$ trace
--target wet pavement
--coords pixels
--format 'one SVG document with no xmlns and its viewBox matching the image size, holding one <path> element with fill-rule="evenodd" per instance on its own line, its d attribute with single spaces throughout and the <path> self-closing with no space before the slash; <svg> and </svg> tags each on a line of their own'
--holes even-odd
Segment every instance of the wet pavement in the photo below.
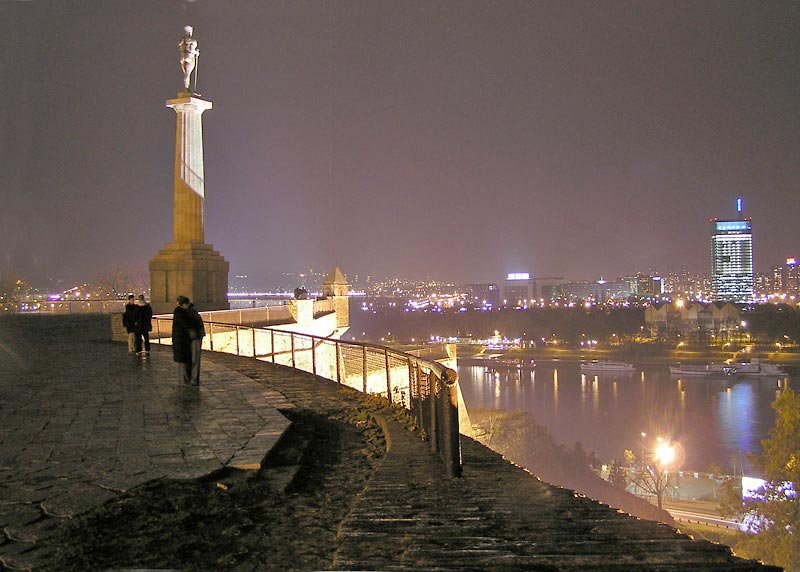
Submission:
<svg viewBox="0 0 800 572">
<path fill-rule="evenodd" d="M 197 478 L 226 467 L 255 469 L 290 424 L 277 409 L 291 406 L 282 395 L 214 361 L 214 355 L 203 354 L 200 388 L 179 385 L 177 370 L 170 348 L 153 347 L 149 356 L 128 355 L 126 344 L 111 343 L 107 319 L 73 316 L 56 318 L 18 317 L 0 319 L 0 530 L 0 560 L 6 565 L 23 565 L 27 559 L 36 559 L 36 548 L 63 520 L 104 502 L 136 486 L 156 478 Z"/>
</svg>

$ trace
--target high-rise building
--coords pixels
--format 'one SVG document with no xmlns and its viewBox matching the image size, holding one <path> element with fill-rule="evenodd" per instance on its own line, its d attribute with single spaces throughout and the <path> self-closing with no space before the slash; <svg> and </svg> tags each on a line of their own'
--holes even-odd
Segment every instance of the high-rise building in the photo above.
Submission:
<svg viewBox="0 0 800 572">
<path fill-rule="evenodd" d="M 800 272 L 798 272 L 798 261 L 796 257 L 786 258 L 785 264 L 773 267 L 773 285 L 774 293 L 796 296 L 800 293 Z"/>
<path fill-rule="evenodd" d="M 645 298 L 659 296 L 664 293 L 664 280 L 662 276 L 651 271 L 646 274 L 638 272 L 634 275 L 621 278 L 620 281 L 624 283 L 627 288 L 628 295 L 635 298 Z"/>
<path fill-rule="evenodd" d="M 535 292 L 535 283 L 529 272 L 523 272 L 508 273 L 503 284 L 502 299 L 502 304 L 511 307 L 526 307 L 534 302 Z"/>
<path fill-rule="evenodd" d="M 712 300 L 746 303 L 751 302 L 754 297 L 753 243 L 751 221 L 748 217 L 732 220 L 713 219 L 710 221 L 712 225 L 711 243 L 712 251 Z M 741 214 L 741 200 L 737 200 L 737 210 Z"/>
</svg>

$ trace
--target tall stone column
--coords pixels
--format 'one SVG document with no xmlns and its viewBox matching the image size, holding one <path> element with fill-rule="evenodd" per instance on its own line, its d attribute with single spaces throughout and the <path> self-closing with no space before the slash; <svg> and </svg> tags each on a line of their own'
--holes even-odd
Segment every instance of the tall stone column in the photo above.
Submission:
<svg viewBox="0 0 800 572">
<path fill-rule="evenodd" d="M 199 311 L 229 309 L 227 297 L 229 263 L 209 244 L 205 244 L 204 225 L 204 200 L 205 196 L 203 150 L 202 115 L 204 111 L 212 108 L 212 103 L 192 93 L 182 92 L 174 99 L 167 100 L 166 106 L 176 111 L 176 136 L 173 191 L 173 242 L 168 244 L 150 261 L 151 289 L 151 303 L 155 313 L 169 313 L 174 309 L 177 296 L 182 295 L 189 297 Z"/>
<path fill-rule="evenodd" d="M 202 123 L 202 112 L 212 108 L 212 103 L 189 94 L 178 94 L 178 98 L 166 101 L 166 106 L 175 110 L 177 120 L 174 171 L 174 206 L 173 243 L 204 243 L 204 173 Z"/>
</svg>

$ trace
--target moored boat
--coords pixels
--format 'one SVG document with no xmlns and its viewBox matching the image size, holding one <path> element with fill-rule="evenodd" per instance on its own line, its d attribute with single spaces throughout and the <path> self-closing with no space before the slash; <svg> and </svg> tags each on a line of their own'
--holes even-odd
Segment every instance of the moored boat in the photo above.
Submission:
<svg viewBox="0 0 800 572">
<path fill-rule="evenodd" d="M 603 360 L 593 360 L 589 361 L 581 361 L 581 371 L 604 372 L 631 372 L 635 371 L 635 367 L 629 363 Z"/>
<path fill-rule="evenodd" d="M 785 371 L 778 365 L 761 362 L 759 358 L 754 358 L 749 362 L 736 362 L 730 361 L 723 363 L 714 363 L 702 365 L 682 364 L 675 366 L 669 366 L 671 375 L 692 376 L 762 376 L 766 377 L 787 375 Z"/>
<path fill-rule="evenodd" d="M 464 359 L 460 359 L 459 363 L 467 365 L 483 366 L 490 370 L 505 369 L 532 369 L 536 367 L 536 363 L 534 359 L 510 358 L 497 355 L 490 355 L 483 357 L 472 357 Z"/>
</svg>

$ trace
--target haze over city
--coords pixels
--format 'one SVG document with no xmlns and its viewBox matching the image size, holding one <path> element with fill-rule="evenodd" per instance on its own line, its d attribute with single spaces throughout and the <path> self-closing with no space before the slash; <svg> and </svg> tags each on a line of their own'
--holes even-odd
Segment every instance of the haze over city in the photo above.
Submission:
<svg viewBox="0 0 800 572">
<path fill-rule="evenodd" d="M 800 251 L 796 218 L 800 180 L 797 100 L 800 9 L 796 3 L 596 3 L 450 2 L 226 3 L 200 2 L 5 2 L 0 5 L 0 74 L 2 78 L 0 270 L 30 277 L 91 275 L 120 262 L 142 267 L 171 236 L 174 112 L 163 105 L 181 89 L 176 47 L 184 24 L 193 24 L 200 48 L 197 90 L 215 106 L 205 114 L 206 238 L 231 262 L 231 274 L 260 274 L 339 266 L 345 271 L 489 281 L 516 270 L 575 279 L 611 276 L 652 267 L 709 272 L 709 217 L 735 217 L 735 197 L 744 196 L 745 216 L 752 216 L 756 270 L 763 271 Z"/>
</svg>

